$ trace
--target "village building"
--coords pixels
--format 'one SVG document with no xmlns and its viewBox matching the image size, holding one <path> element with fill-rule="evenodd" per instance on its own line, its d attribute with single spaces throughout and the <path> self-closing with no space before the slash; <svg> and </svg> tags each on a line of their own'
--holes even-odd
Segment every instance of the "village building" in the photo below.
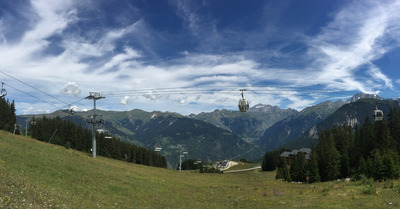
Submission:
<svg viewBox="0 0 400 209">
<path fill-rule="evenodd" d="M 285 160 L 286 164 L 290 165 L 292 161 L 293 162 L 295 156 L 299 154 L 299 153 L 303 153 L 305 157 L 306 161 L 310 160 L 311 152 L 311 148 L 302 148 L 299 150 L 293 150 L 290 152 L 286 151 L 281 153 L 280 156 L 282 158 Z"/>
</svg>

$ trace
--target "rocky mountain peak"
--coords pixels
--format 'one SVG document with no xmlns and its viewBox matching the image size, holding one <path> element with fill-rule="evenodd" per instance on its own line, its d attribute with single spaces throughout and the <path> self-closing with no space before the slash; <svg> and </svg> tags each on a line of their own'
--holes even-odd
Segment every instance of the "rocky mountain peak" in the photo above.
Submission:
<svg viewBox="0 0 400 209">
<path fill-rule="evenodd" d="M 285 111 L 281 109 L 278 106 L 274 106 L 262 104 L 258 104 L 254 106 L 249 109 L 249 112 L 276 112 Z"/>
<path fill-rule="evenodd" d="M 376 99 L 383 100 L 385 99 L 375 94 L 374 94 L 359 93 L 355 95 L 346 101 L 346 103 L 351 103 L 356 101 L 360 99 L 367 98 L 371 98 Z"/>
</svg>

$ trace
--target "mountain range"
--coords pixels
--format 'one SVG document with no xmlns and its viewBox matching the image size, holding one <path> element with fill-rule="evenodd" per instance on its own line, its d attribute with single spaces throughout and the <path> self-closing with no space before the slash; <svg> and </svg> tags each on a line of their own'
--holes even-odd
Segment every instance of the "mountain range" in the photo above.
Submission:
<svg viewBox="0 0 400 209">
<path fill-rule="evenodd" d="M 122 140 L 152 149 L 161 149 L 160 154 L 166 157 L 170 167 L 175 168 L 179 160 L 179 156 L 184 152 L 188 154 L 183 157 L 201 160 L 209 162 L 226 159 L 238 159 L 243 158 L 253 160 L 259 160 L 266 152 L 282 147 L 293 148 L 310 147 L 312 143 L 316 143 L 319 133 L 324 129 L 331 127 L 335 124 L 347 124 L 354 125 L 363 122 L 368 115 L 371 119 L 373 111 L 376 108 L 382 109 L 386 114 L 392 106 L 399 106 L 399 100 L 386 100 L 375 95 L 363 94 L 358 94 L 346 101 L 339 100 L 334 102 L 328 101 L 306 108 L 301 111 L 290 109 L 281 109 L 276 106 L 259 104 L 252 107 L 245 113 L 227 110 L 216 110 L 212 112 L 196 114 L 185 116 L 176 113 L 155 111 L 147 112 L 136 109 L 129 111 L 106 111 L 96 110 L 96 114 L 102 115 L 102 119 L 105 121 L 103 126 L 98 128 Z M 93 110 L 85 112 L 76 112 L 75 116 L 70 116 L 65 109 L 50 114 L 42 115 L 35 115 L 35 117 L 60 117 L 88 127 L 86 123 L 86 118 L 93 114 Z M 17 117 L 19 126 L 23 129 L 32 115 L 22 115 Z"/>
</svg>

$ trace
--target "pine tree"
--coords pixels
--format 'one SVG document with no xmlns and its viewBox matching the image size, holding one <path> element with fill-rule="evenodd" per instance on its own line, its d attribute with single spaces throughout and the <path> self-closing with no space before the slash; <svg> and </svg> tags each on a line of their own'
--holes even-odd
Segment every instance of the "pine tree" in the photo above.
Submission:
<svg viewBox="0 0 400 209">
<path fill-rule="evenodd" d="M 305 157 L 303 153 L 298 153 L 295 157 L 293 161 L 290 166 L 290 174 L 293 181 L 302 182 L 306 181 Z"/>
<path fill-rule="evenodd" d="M 386 120 L 381 121 L 375 122 L 374 127 L 375 138 L 374 136 L 375 142 L 373 143 L 377 149 L 378 148 L 379 148 L 381 152 L 385 152 L 390 149 L 393 149 L 395 144 L 392 140 L 390 133 L 388 124 Z"/>
<path fill-rule="evenodd" d="M 280 160 L 279 152 L 277 151 L 273 151 L 271 152 L 267 152 L 264 157 L 262 163 L 262 170 L 265 171 L 272 171 L 276 169 L 277 165 Z"/>
<path fill-rule="evenodd" d="M 317 182 L 321 180 L 319 172 L 318 163 L 318 155 L 315 147 L 312 144 L 312 150 L 309 162 L 307 165 L 307 167 L 306 176 L 310 178 L 309 179 L 308 182 L 311 183 Z"/>
<path fill-rule="evenodd" d="M 277 172 L 275 178 L 276 179 L 284 179 L 283 173 L 282 169 L 284 168 L 280 167 L 277 169 Z"/>
<path fill-rule="evenodd" d="M 15 105 L 14 101 L 11 102 L 7 99 L 6 101 L 5 98 L 0 98 L 0 130 L 3 130 L 9 132 L 14 132 L 15 124 L 16 124 Z M 15 132 L 18 133 L 20 132 Z"/>
<path fill-rule="evenodd" d="M 383 163 L 383 159 L 381 155 L 379 150 L 377 149 L 376 148 L 373 152 L 372 167 L 372 175 L 375 180 L 381 180 L 385 179 L 385 168 Z"/>
<path fill-rule="evenodd" d="M 347 154 L 345 152 L 342 156 L 341 154 L 340 172 L 340 176 L 343 178 L 349 177 L 350 175 L 350 160 Z"/>
<path fill-rule="evenodd" d="M 282 161 L 281 165 L 278 168 L 277 172 L 276 179 L 282 179 L 288 182 L 292 181 L 291 175 L 290 174 L 290 170 L 285 161 Z"/>
<path fill-rule="evenodd" d="M 357 171 L 357 176 L 363 175 L 368 176 L 368 168 L 367 163 L 363 157 L 364 156 L 361 156 L 359 161 L 359 165 Z"/>
<path fill-rule="evenodd" d="M 319 142 L 317 147 L 318 159 L 318 163 L 320 172 L 321 180 L 323 181 L 327 181 L 334 180 L 338 178 L 340 174 L 339 165 L 340 167 L 340 155 L 338 151 L 336 149 L 335 144 L 332 133 L 331 134 L 328 130 L 325 134 L 321 134 L 321 135 L 318 140 Z"/>
<path fill-rule="evenodd" d="M 366 118 L 358 133 L 357 134 L 356 139 L 355 146 L 362 155 L 363 155 L 364 159 L 368 158 L 372 150 L 376 148 L 377 144 L 375 144 L 375 136 L 373 125 L 368 116 Z"/>
<path fill-rule="evenodd" d="M 285 181 L 290 182 L 292 181 L 291 174 L 290 175 L 290 170 L 286 164 L 282 167 L 282 171 L 283 175 Z"/>
<path fill-rule="evenodd" d="M 400 153 L 400 112 L 399 108 L 395 107 L 392 107 L 388 115 L 388 123 L 391 139 L 392 137 L 393 142 L 397 149 L 397 152 Z"/>
<path fill-rule="evenodd" d="M 385 180 L 386 179 L 394 179 L 399 178 L 400 174 L 399 166 L 399 160 L 398 155 L 397 153 L 393 151 L 386 152 L 383 156 L 382 162 L 385 175 L 384 173 Z"/>
</svg>

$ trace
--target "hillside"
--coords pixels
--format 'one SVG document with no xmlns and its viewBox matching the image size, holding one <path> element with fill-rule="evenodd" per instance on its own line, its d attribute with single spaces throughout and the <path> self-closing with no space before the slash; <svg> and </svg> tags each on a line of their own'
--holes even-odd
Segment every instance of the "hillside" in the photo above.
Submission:
<svg viewBox="0 0 400 209">
<path fill-rule="evenodd" d="M 340 100 L 335 102 L 329 101 L 315 105 L 315 106 L 308 107 L 294 115 L 286 118 L 276 123 L 266 130 L 263 136 L 258 143 L 262 149 L 268 151 L 276 149 L 285 144 L 296 139 L 307 130 L 313 126 L 317 123 L 323 120 L 336 111 L 340 107 L 345 103 Z"/>
<path fill-rule="evenodd" d="M 258 172 L 254 171 L 225 174 L 202 174 L 184 171 L 180 172 L 173 170 L 138 165 L 101 157 L 94 159 L 88 154 L 45 143 L 21 136 L 17 136 L 0 131 L 0 208 L 286 208 L 290 207 L 297 208 L 377 208 L 400 207 L 400 200 L 398 196 L 399 181 L 387 182 L 390 187 L 383 184 L 376 184 L 376 195 L 366 195 L 363 191 L 367 188 L 358 182 L 337 182 L 317 183 L 310 185 L 285 183 L 281 181 L 273 180 L 276 172 Z"/>
<path fill-rule="evenodd" d="M 171 168 L 176 168 L 179 158 L 179 152 L 188 150 L 189 158 L 197 159 L 210 162 L 223 159 L 234 159 L 246 158 L 250 160 L 257 160 L 267 151 L 275 149 L 288 143 L 296 144 L 295 146 L 289 145 L 288 147 L 310 146 L 311 141 L 315 142 L 316 137 L 309 137 L 310 130 L 315 130 L 317 124 L 327 119 L 345 104 L 350 105 L 365 98 L 380 101 L 393 101 L 383 99 L 375 95 L 363 94 L 359 93 L 345 102 L 340 100 L 335 102 L 329 101 L 317 104 L 306 108 L 299 112 L 291 109 L 281 109 L 276 106 L 258 104 L 250 108 L 245 114 L 237 111 L 218 110 L 208 113 L 202 113 L 195 115 L 184 116 L 176 113 L 155 111 L 149 112 L 136 109 L 129 111 L 105 111 L 97 110 L 97 114 L 101 115 L 105 122 L 103 129 L 120 139 L 149 149 L 162 148 L 160 154 L 165 156 Z M 58 116 L 64 119 L 70 120 L 85 127 L 90 128 L 85 121 L 92 111 L 84 112 L 78 112 L 73 116 L 69 116 L 66 111 L 58 111 L 44 116 L 49 117 L 54 117 Z M 26 123 L 32 116 L 24 115 L 17 117 L 19 126 L 23 130 Z M 347 123 L 349 118 L 339 116 L 335 124 Z M 354 122 L 365 120 L 365 115 L 360 118 L 350 119 Z M 331 127 L 334 123 L 330 120 L 325 127 Z M 376 108 L 371 106 L 366 107 L 369 111 Z M 346 116 L 359 110 L 351 110 Z M 304 142 L 295 139 L 306 138 Z M 35 115 L 36 118 L 44 115 Z"/>
<path fill-rule="evenodd" d="M 331 128 L 335 125 L 340 125 L 344 124 L 349 125 L 353 127 L 358 124 L 363 124 L 367 116 L 372 122 L 373 118 L 373 111 L 377 108 L 383 111 L 385 120 L 389 112 L 390 108 L 395 107 L 400 108 L 400 104 L 399 101 L 393 100 L 387 100 L 368 98 L 363 99 L 355 100 L 355 101 L 344 105 L 332 114 L 328 116 L 325 120 L 315 124 L 302 134 L 297 139 L 287 143 L 284 147 L 296 149 L 297 148 L 305 147 L 309 147 L 313 144 L 316 144 L 319 134 L 322 131 L 326 129 Z"/>
<path fill-rule="evenodd" d="M 253 159 L 262 156 L 264 152 L 256 148 L 231 132 L 206 122 L 185 117 L 177 113 L 161 112 L 157 111 L 151 112 L 147 112 L 140 110 L 135 110 L 122 112 L 114 111 L 105 111 L 97 110 L 96 114 L 102 115 L 105 123 L 103 128 L 114 136 L 119 138 L 124 141 L 130 142 L 151 149 L 158 147 L 162 147 L 160 154 L 166 158 L 170 168 L 176 168 L 179 161 L 179 154 L 183 151 L 187 151 L 189 155 L 185 157 L 210 162 L 224 159 L 241 158 Z M 59 116 L 89 128 L 85 122 L 86 117 L 92 113 L 92 111 L 84 112 L 78 112 L 73 116 L 69 116 L 63 111 L 59 111 L 45 116 L 48 117 L 54 117 Z M 32 116 L 18 116 L 19 126 L 25 126 L 24 121 Z M 37 115 L 34 117 L 39 117 L 42 115 Z"/>
</svg>

